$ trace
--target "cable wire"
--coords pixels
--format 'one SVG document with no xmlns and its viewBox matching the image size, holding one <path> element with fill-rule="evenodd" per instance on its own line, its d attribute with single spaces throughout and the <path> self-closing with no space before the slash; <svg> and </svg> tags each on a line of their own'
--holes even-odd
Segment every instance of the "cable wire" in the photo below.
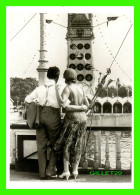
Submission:
<svg viewBox="0 0 140 195">
<path fill-rule="evenodd" d="M 120 50 L 129 32 L 133 24 L 132 23 L 124 38 L 116 54 L 116 55 L 113 60 L 109 68 L 111 68 Z"/>
<path fill-rule="evenodd" d="M 58 23 L 54 22 L 53 23 L 65 28 L 67 28 L 67 27 Z"/>
<path fill-rule="evenodd" d="M 9 40 L 11 41 L 20 33 L 31 20 L 35 17 L 37 13 L 33 15 L 25 24 L 13 37 Z"/>
</svg>

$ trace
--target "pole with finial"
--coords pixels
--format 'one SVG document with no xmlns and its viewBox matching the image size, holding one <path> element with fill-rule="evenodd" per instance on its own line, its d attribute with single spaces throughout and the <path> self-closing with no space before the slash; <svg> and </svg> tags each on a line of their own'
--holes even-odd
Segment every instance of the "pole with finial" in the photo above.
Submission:
<svg viewBox="0 0 140 195">
<path fill-rule="evenodd" d="M 40 54 L 39 65 L 37 69 L 38 73 L 39 81 L 39 86 L 45 84 L 46 82 L 47 76 L 46 78 L 47 72 L 47 62 L 49 62 L 45 59 L 47 59 L 46 41 L 46 28 L 45 13 L 40 13 L 40 52 L 39 50 Z"/>
</svg>

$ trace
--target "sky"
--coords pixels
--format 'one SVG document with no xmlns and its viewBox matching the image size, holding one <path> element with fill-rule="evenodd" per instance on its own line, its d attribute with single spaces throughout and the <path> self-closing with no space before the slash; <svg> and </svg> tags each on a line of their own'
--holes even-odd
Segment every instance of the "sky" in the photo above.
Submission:
<svg viewBox="0 0 140 195">
<path fill-rule="evenodd" d="M 133 7 L 91 7 L 93 6 L 85 7 L 19 7 L 7 7 L 7 68 L 9 72 L 10 77 L 19 77 L 24 78 L 29 77 L 33 77 L 38 79 L 38 73 L 36 69 L 39 65 L 40 34 L 40 13 L 46 13 L 45 18 L 54 20 L 51 24 L 46 24 L 47 46 L 47 54 L 48 66 L 58 66 L 61 72 L 60 81 L 64 82 L 63 81 L 62 76 L 67 64 L 67 43 L 66 38 L 67 28 L 67 21 L 68 13 L 93 13 L 93 32 L 95 37 L 92 42 L 93 46 L 93 53 L 92 51 L 94 67 L 99 71 L 95 71 L 95 76 L 97 81 L 99 76 L 99 72 L 106 73 L 106 69 L 110 66 L 113 61 L 113 57 L 115 57 L 117 53 L 120 46 L 122 45 L 116 59 L 112 65 L 111 71 L 111 75 L 109 75 L 109 78 L 117 80 L 118 77 L 121 83 L 127 85 L 132 85 L 133 77 L 133 73 L 134 61 L 133 57 L 134 53 L 134 49 L 133 45 L 134 39 L 134 27 L 133 24 L 129 32 L 128 31 L 130 27 L 134 20 L 133 15 Z M 109 22 L 108 27 L 106 23 L 101 25 L 100 24 L 108 20 L 106 18 L 111 16 L 119 16 L 116 20 Z M 23 29 L 23 27 L 30 19 L 35 13 L 37 13 L 27 25 Z M 56 23 L 60 24 L 60 25 L 54 24 Z M 61 25 L 65 26 L 66 27 L 59 26 Z M 17 31 L 19 33 L 16 35 Z M 127 31 L 128 35 L 126 37 Z M 126 39 L 124 40 L 125 35 Z M 124 43 L 122 44 L 123 39 Z"/>
</svg>

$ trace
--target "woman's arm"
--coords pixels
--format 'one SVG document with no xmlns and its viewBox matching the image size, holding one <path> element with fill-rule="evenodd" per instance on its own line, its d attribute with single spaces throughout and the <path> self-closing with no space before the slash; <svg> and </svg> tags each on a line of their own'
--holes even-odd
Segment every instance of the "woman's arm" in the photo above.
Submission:
<svg viewBox="0 0 140 195">
<path fill-rule="evenodd" d="M 65 106 L 65 110 L 68 111 L 86 111 L 87 110 L 87 106 L 85 105 L 77 106 L 79 105 L 72 105 L 68 104 Z M 70 94 L 70 91 L 68 87 L 65 87 L 65 88 L 62 94 L 62 97 L 65 103 L 67 101 Z"/>
<path fill-rule="evenodd" d="M 65 109 L 67 111 L 85 111 L 87 110 L 87 106 L 84 105 L 80 106 L 74 105 L 70 105 L 69 102 L 68 97 L 69 99 L 70 92 L 69 88 L 66 86 L 63 91 L 61 96 L 60 90 L 60 86 L 58 85 L 56 85 L 57 95 L 58 100 L 60 105 L 62 105 Z"/>
<path fill-rule="evenodd" d="M 78 106 L 76 105 L 67 105 L 65 108 L 66 111 L 86 111 L 88 107 L 85 105 Z"/>
</svg>

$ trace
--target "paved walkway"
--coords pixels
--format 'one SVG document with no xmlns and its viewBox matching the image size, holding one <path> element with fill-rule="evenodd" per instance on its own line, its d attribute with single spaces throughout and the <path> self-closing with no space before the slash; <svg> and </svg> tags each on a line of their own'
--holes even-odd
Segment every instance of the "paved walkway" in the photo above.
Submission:
<svg viewBox="0 0 140 195">
<path fill-rule="evenodd" d="M 77 179 L 75 180 L 71 177 L 70 176 L 69 181 L 67 181 L 64 179 L 60 179 L 58 178 L 54 180 L 53 178 L 53 183 L 54 182 L 61 182 L 59 181 L 67 182 L 87 182 L 110 183 L 120 183 L 131 182 L 131 175 L 93 175 L 83 174 L 79 174 Z M 42 181 L 43 180 L 39 180 L 39 177 L 38 173 L 26 172 L 18 172 L 14 170 L 11 170 L 10 173 L 10 181 L 25 181 L 38 182 L 38 181 L 42 182 Z M 52 180 L 45 180 L 44 182 L 52 182 Z"/>
</svg>

